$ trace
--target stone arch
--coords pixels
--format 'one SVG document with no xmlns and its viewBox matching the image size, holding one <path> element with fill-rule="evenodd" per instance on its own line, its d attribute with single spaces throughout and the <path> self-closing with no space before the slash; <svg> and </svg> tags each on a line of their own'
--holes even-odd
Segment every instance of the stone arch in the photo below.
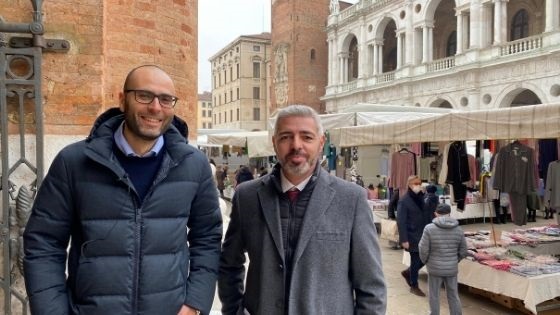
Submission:
<svg viewBox="0 0 560 315">
<path fill-rule="evenodd" d="M 532 92 L 540 101 L 540 103 L 547 103 L 546 94 L 539 87 L 531 83 L 523 82 L 518 83 L 510 85 L 503 90 L 497 97 L 496 102 L 499 108 L 504 108 L 511 107 L 512 102 L 522 93 L 526 91 Z"/>
<path fill-rule="evenodd" d="M 383 16 L 374 27 L 374 33 L 375 35 L 374 40 L 382 40 L 384 35 L 385 29 L 392 20 L 395 24 L 397 30 L 401 28 L 401 27 L 398 23 L 399 19 L 394 15 L 388 13 Z"/>
<path fill-rule="evenodd" d="M 434 19 L 435 13 L 440 4 L 442 0 L 430 0 L 425 7 L 423 19 L 426 21 L 433 21 Z M 453 1 L 455 5 L 454 7 L 457 7 L 457 1 L 455 0 L 451 0 Z"/>
<path fill-rule="evenodd" d="M 349 49 L 349 47 L 351 43 L 354 38 L 358 41 L 358 36 L 352 32 L 349 32 L 344 38 L 340 47 L 340 52 L 345 52 L 347 53 Z M 360 44 L 359 41 L 358 44 Z"/>
<path fill-rule="evenodd" d="M 455 109 L 456 105 L 450 97 L 443 95 L 436 95 L 438 96 L 434 96 L 428 100 L 427 105 L 427 107 L 438 108 L 446 108 Z"/>
<path fill-rule="evenodd" d="M 388 14 L 381 18 L 379 22 L 376 26 L 375 36 L 375 40 L 379 42 L 383 45 L 381 49 L 382 55 L 382 59 L 383 63 L 381 66 L 381 72 L 387 72 L 395 70 L 397 66 L 397 44 L 396 33 L 399 28 L 398 21 L 394 16 Z M 394 34 L 393 31 L 393 25 L 394 27 Z M 387 29 L 390 27 L 392 29 Z"/>
</svg>

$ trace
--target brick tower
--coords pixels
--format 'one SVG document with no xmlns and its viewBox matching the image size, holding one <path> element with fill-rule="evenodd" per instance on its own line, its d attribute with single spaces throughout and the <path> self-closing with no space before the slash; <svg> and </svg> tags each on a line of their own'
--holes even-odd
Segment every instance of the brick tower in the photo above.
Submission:
<svg viewBox="0 0 560 315">
<path fill-rule="evenodd" d="M 330 0 L 308 0 L 304 1 L 284 0 L 272 0 L 271 17 L 272 24 L 271 31 L 272 53 L 270 66 L 271 70 L 271 82 L 270 86 L 271 104 L 271 113 L 278 108 L 293 104 L 303 104 L 311 106 L 322 114 L 325 108 L 324 103 L 320 99 L 325 93 L 325 88 L 327 84 L 328 68 L 328 51 L 326 29 L 326 25 L 329 13 L 329 6 Z"/>
</svg>

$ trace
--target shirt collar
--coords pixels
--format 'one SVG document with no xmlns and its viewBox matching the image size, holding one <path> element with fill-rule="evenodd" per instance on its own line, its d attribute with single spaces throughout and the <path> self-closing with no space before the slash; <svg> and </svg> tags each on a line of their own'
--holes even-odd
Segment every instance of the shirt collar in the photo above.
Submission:
<svg viewBox="0 0 560 315">
<path fill-rule="evenodd" d="M 300 183 L 301 184 L 296 185 L 292 184 L 285 176 L 282 170 L 280 170 L 281 182 L 282 190 L 285 194 L 286 191 L 290 190 L 295 187 L 300 191 L 302 191 L 310 180 L 313 174 L 312 174 Z"/>
<path fill-rule="evenodd" d="M 160 152 L 163 147 L 164 143 L 164 139 L 162 135 L 158 137 L 153 147 L 148 152 L 141 156 L 135 153 L 125 138 L 123 133 L 124 127 L 124 120 L 117 129 L 114 134 L 114 139 L 117 146 L 126 156 L 139 157 L 151 157 L 156 155 Z"/>
</svg>

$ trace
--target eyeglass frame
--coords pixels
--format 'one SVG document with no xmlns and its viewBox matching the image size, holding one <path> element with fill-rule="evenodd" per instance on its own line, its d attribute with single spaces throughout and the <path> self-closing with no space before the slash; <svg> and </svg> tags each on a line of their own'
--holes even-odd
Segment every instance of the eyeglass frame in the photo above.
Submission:
<svg viewBox="0 0 560 315">
<path fill-rule="evenodd" d="M 156 94 L 152 92 L 147 90 L 137 89 L 127 89 L 126 88 L 125 93 L 134 92 L 134 99 L 139 103 L 147 105 L 152 103 L 156 97 L 161 107 L 166 108 L 170 108 L 168 109 L 174 108 L 179 98 L 173 95 L 162 93 L 164 94 Z M 137 97 L 137 92 L 143 92 L 148 93 L 152 95 L 152 99 L 148 102 L 140 101 Z M 171 106 L 164 105 L 161 101 L 161 96 L 169 96 L 173 98 L 173 102 Z"/>
</svg>

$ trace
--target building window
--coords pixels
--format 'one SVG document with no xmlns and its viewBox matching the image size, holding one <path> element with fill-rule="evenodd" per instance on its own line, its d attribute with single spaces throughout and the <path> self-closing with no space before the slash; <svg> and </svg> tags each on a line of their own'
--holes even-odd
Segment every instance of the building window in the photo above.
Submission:
<svg viewBox="0 0 560 315">
<path fill-rule="evenodd" d="M 239 47 L 236 47 L 236 51 L 238 54 L 239 51 Z"/>
<path fill-rule="evenodd" d="M 256 107 L 257 108 L 253 108 L 253 120 L 255 121 L 259 121 L 260 119 L 260 108 Z"/>
<path fill-rule="evenodd" d="M 218 115 L 219 119 L 219 123 L 221 124 L 222 123 L 221 114 L 220 112 Z"/>
<path fill-rule="evenodd" d="M 253 62 L 253 78 L 260 78 L 260 63 L 258 62 Z"/>
<path fill-rule="evenodd" d="M 240 75 L 240 67 L 239 63 L 237 64 L 236 65 L 236 78 L 239 79 Z"/>
<path fill-rule="evenodd" d="M 227 69 L 224 69 L 224 83 L 227 83 Z"/>
<path fill-rule="evenodd" d="M 253 87 L 253 99 L 260 99 L 260 87 Z"/>
<path fill-rule="evenodd" d="M 208 123 L 208 129 L 211 129 L 212 127 L 212 123 Z"/>
<path fill-rule="evenodd" d="M 520 9 L 514 16 L 512 21 L 511 30 L 511 41 L 527 37 L 528 35 L 528 24 L 529 24 L 527 11 L 524 9 Z"/>
<path fill-rule="evenodd" d="M 316 53 L 315 49 L 311 49 L 310 54 L 310 59 L 311 61 L 315 61 L 316 57 Z"/>
<path fill-rule="evenodd" d="M 230 101 L 233 101 L 233 92 L 234 91 L 230 90 Z"/>
<path fill-rule="evenodd" d="M 224 114 L 224 123 L 227 123 L 227 111 L 225 111 Z"/>
<path fill-rule="evenodd" d="M 240 114 L 240 110 L 238 107 L 236 110 L 236 120 L 239 121 L 240 119 L 239 118 Z"/>
<path fill-rule="evenodd" d="M 227 94 L 228 93 L 224 92 L 224 104 L 228 103 L 227 102 Z"/>
<path fill-rule="evenodd" d="M 454 56 L 456 54 L 457 40 L 457 35 L 456 31 L 452 31 L 448 38 L 447 43 L 446 53 L 446 57 Z"/>
<path fill-rule="evenodd" d="M 216 75 L 214 75 L 213 78 L 213 87 L 215 88 L 217 86 L 216 83 Z"/>
<path fill-rule="evenodd" d="M 234 121 L 233 120 L 233 110 L 230 110 L 230 122 Z"/>
<path fill-rule="evenodd" d="M 214 114 L 213 119 L 215 125 L 216 122 L 216 114 Z"/>
<path fill-rule="evenodd" d="M 237 88 L 236 91 L 236 99 L 239 100 L 239 88 Z"/>
<path fill-rule="evenodd" d="M 230 67 L 230 81 L 233 81 L 233 67 Z"/>
<path fill-rule="evenodd" d="M 260 51 L 260 46 L 258 45 L 254 45 L 253 47 L 253 51 L 258 52 Z"/>
<path fill-rule="evenodd" d="M 206 129 L 207 127 L 206 122 L 203 122 L 203 129 Z"/>
<path fill-rule="evenodd" d="M 212 117 L 212 111 L 210 110 L 208 110 L 208 117 Z"/>
<path fill-rule="evenodd" d="M 219 97 L 219 104 L 222 104 L 222 99 L 220 94 Z"/>
<path fill-rule="evenodd" d="M 206 102 L 202 102 L 202 107 L 205 108 L 206 108 Z"/>
<path fill-rule="evenodd" d="M 206 117 L 206 110 L 202 110 L 202 117 Z"/>
</svg>

